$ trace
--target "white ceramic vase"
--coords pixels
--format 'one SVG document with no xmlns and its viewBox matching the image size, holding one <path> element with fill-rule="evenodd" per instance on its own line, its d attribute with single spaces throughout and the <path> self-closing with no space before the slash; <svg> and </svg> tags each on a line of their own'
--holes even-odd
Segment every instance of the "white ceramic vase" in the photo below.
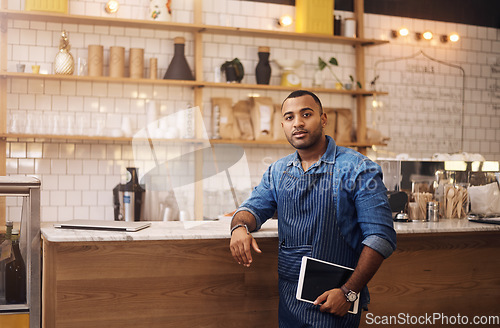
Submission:
<svg viewBox="0 0 500 328">
<path fill-rule="evenodd" d="M 171 3 L 171 1 L 167 0 L 150 0 L 149 3 L 149 12 L 148 19 L 152 20 L 161 21 L 171 21 L 172 19 Z"/>
</svg>

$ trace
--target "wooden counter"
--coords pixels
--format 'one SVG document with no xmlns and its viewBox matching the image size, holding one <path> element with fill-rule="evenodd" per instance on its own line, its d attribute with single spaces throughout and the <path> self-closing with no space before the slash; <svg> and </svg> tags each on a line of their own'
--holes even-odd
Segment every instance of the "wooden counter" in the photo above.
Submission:
<svg viewBox="0 0 500 328">
<path fill-rule="evenodd" d="M 182 222 L 156 223 L 141 233 L 120 233 L 76 231 L 59 231 L 47 225 L 42 229 L 44 238 L 43 269 L 43 327 L 277 327 L 278 292 L 277 285 L 277 258 L 278 240 L 274 222 L 266 223 L 261 232 L 254 234 L 264 254 L 255 256 L 252 268 L 244 268 L 234 263 L 229 250 L 228 223 L 195 223 L 184 230 L 186 234 L 167 234 L 156 231 L 164 228 L 171 232 L 182 228 Z M 460 226 L 462 231 L 441 230 L 436 226 L 427 233 L 421 233 L 422 225 L 410 223 L 398 229 L 398 250 L 387 260 L 369 285 L 372 299 L 369 309 L 372 320 L 401 313 L 416 316 L 435 313 L 466 316 L 485 315 L 498 315 L 498 302 L 500 298 L 500 248 L 499 227 L 486 225 Z M 370 327 L 366 316 L 362 321 L 361 327 Z M 159 240 L 155 234 L 165 236 Z"/>
<path fill-rule="evenodd" d="M 371 303 L 366 317 L 362 321 L 361 327 L 374 327 L 375 319 L 382 320 L 388 316 L 402 316 L 407 321 L 407 315 L 414 316 L 415 320 L 426 315 L 468 316 L 470 323 L 474 316 L 493 315 L 500 319 L 500 232 L 463 232 L 459 233 L 397 234 L 397 250 L 383 264 L 368 286 L 371 294 Z M 379 324 L 378 327 L 409 327 L 409 323 L 403 324 Z M 446 325 L 436 320 L 434 327 L 457 327 L 458 325 Z M 481 325 L 481 327 L 499 327 L 500 321 L 495 325 Z M 432 327 L 428 321 L 419 327 Z M 465 325 L 462 327 L 472 327 L 472 325 Z"/>
</svg>

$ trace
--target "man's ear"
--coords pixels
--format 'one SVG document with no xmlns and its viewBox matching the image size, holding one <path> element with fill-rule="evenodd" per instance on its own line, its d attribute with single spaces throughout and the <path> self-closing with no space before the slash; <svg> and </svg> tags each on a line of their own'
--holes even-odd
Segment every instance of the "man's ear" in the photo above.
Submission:
<svg viewBox="0 0 500 328">
<path fill-rule="evenodd" d="M 321 116 L 321 121 L 323 129 L 326 125 L 328 120 L 327 115 L 324 111 Z"/>
</svg>

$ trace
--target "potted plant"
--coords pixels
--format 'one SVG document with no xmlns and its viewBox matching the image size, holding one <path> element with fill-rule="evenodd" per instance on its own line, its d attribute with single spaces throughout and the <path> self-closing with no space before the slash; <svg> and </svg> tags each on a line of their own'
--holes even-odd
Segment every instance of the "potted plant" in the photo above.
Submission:
<svg viewBox="0 0 500 328">
<path fill-rule="evenodd" d="M 343 84 L 333 71 L 330 65 L 334 66 L 338 66 L 338 62 L 336 58 L 335 57 L 331 57 L 328 62 L 328 63 L 324 61 L 321 57 L 318 57 L 318 68 L 321 72 L 324 68 L 328 67 L 329 70 L 336 80 L 337 80 L 336 87 L 338 89 L 345 88 L 343 89 L 349 90 L 351 89 L 354 83 L 354 79 L 352 75 L 348 75 L 351 81 L 351 83 L 349 83 Z M 362 84 L 358 81 L 356 81 L 356 84 L 359 89 L 362 89 Z"/>
<path fill-rule="evenodd" d="M 350 81 L 351 81 L 350 83 L 346 83 L 344 86 L 346 90 L 348 90 L 352 89 L 352 87 L 354 83 L 354 79 L 352 75 L 349 75 Z M 362 84 L 358 81 L 356 81 L 356 84 L 358 89 L 362 89 Z"/>
<path fill-rule="evenodd" d="M 320 71 L 327 67 L 332 75 L 334 76 L 337 81 L 336 86 L 337 89 L 340 89 L 344 87 L 343 83 L 340 80 L 333 71 L 330 65 L 326 62 L 320 57 L 318 57 L 318 67 Z M 329 61 L 330 64 L 334 66 L 338 66 L 338 62 L 335 57 L 331 57 Z"/>
<path fill-rule="evenodd" d="M 244 74 L 244 70 L 243 66 L 237 57 L 230 61 L 227 61 L 221 65 L 221 71 L 225 72 L 226 77 L 226 81 L 229 83 L 240 83 L 243 78 Z"/>
</svg>

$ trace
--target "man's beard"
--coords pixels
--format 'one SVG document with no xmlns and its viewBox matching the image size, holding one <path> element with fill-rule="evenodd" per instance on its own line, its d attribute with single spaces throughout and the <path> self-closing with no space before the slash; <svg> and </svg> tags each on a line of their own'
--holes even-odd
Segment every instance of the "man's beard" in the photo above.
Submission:
<svg viewBox="0 0 500 328">
<path fill-rule="evenodd" d="M 321 125 L 319 125 L 317 129 L 311 131 L 304 129 L 300 129 L 294 130 L 290 136 L 286 135 L 286 137 L 289 143 L 296 149 L 307 149 L 319 142 L 320 140 L 323 136 Z M 303 131 L 307 132 L 306 137 L 303 139 L 296 140 L 293 138 L 293 134 L 299 131 Z"/>
</svg>

